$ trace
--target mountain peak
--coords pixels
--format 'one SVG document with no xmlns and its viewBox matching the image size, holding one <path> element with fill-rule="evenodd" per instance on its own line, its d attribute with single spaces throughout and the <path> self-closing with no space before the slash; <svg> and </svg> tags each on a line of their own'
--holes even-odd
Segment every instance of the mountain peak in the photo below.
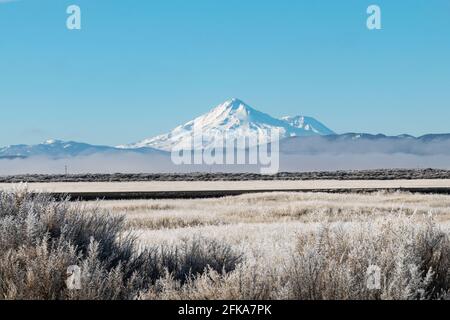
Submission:
<svg viewBox="0 0 450 320">
<path fill-rule="evenodd" d="M 239 106 L 243 105 L 248 107 L 248 106 L 245 102 L 238 98 L 231 98 L 224 102 L 223 105 L 227 105 L 233 107 Z"/>
<path fill-rule="evenodd" d="M 292 122 L 287 119 L 278 119 L 257 110 L 251 107 L 239 98 L 232 98 L 217 106 L 207 113 L 185 124 L 178 127 L 166 134 L 144 140 L 135 144 L 124 146 L 130 148 L 150 147 L 166 151 L 170 151 L 176 148 L 192 148 L 196 149 L 203 148 L 213 145 L 216 140 L 220 141 L 220 136 L 237 137 L 256 137 L 260 144 L 270 142 L 272 138 L 270 134 L 273 130 L 277 130 L 280 134 L 280 138 L 285 138 L 295 136 L 308 136 L 333 134 L 333 132 L 317 121 L 311 118 L 303 118 L 303 121 Z M 201 146 L 192 146 L 191 142 L 192 133 L 196 130 L 202 132 L 205 144 Z"/>
<path fill-rule="evenodd" d="M 287 116 L 280 119 L 288 123 L 292 126 L 296 128 L 305 129 L 303 130 L 311 131 L 320 135 L 335 135 L 336 133 L 331 130 L 320 122 L 315 119 L 316 118 L 304 116 L 299 115 L 297 116 Z"/>
<path fill-rule="evenodd" d="M 232 98 L 219 105 L 210 112 L 214 112 L 221 111 L 223 112 L 225 111 L 229 112 L 244 111 L 250 111 L 255 109 L 252 108 L 247 104 L 243 101 L 237 98 Z"/>
<path fill-rule="evenodd" d="M 59 144 L 63 143 L 63 141 L 55 139 L 49 139 L 40 144 L 45 145 L 50 145 Z"/>
</svg>

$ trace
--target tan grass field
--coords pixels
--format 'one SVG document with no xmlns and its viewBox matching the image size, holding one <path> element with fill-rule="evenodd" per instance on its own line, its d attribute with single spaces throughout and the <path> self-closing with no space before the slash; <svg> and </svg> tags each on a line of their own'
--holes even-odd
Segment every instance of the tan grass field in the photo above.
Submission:
<svg viewBox="0 0 450 320">
<path fill-rule="evenodd" d="M 347 221 L 358 221 L 392 215 L 404 214 L 417 216 L 432 214 L 440 221 L 445 222 L 450 221 L 450 196 L 444 195 L 425 195 L 396 192 L 380 192 L 372 194 L 339 194 L 317 193 L 265 193 L 213 199 L 171 200 L 134 200 L 87 202 L 88 206 L 99 206 L 118 214 L 125 214 L 131 228 L 147 231 L 152 230 L 169 230 L 189 229 L 216 226 L 223 226 L 282 223 L 289 224 L 296 222 L 307 224 L 313 222 L 334 221 L 338 222 Z"/>
<path fill-rule="evenodd" d="M 426 220 L 431 218 L 448 233 L 450 229 L 450 196 L 442 195 L 421 195 L 397 192 L 380 192 L 373 194 L 284 193 L 267 193 L 217 199 L 191 200 L 156 200 L 87 202 L 87 206 L 98 206 L 116 214 L 125 214 L 128 226 L 139 238 L 143 245 L 179 245 L 200 238 L 214 239 L 230 245 L 237 251 L 244 253 L 246 262 L 233 274 L 257 279 L 271 279 L 270 287 L 275 287 L 266 298 L 293 298 L 283 293 L 281 282 L 287 268 L 292 268 L 292 259 L 299 244 L 299 238 L 310 235 L 317 240 L 323 230 L 334 230 L 333 233 L 348 233 L 348 245 L 354 246 L 358 241 L 353 238 L 360 232 L 366 237 L 374 236 L 379 232 L 384 238 L 397 237 L 388 231 L 382 231 L 385 224 L 399 232 L 407 226 L 426 224 Z M 201 290 L 196 286 L 203 285 L 211 291 L 212 283 L 194 284 L 185 293 L 177 289 L 164 289 L 165 294 L 158 293 L 158 298 L 211 298 L 212 292 L 204 293 L 205 287 Z M 219 297 L 259 298 L 257 293 L 237 293 L 217 293 Z M 221 289 L 230 280 L 230 286 L 236 290 L 236 279 L 219 280 Z M 398 235 L 399 240 L 392 239 L 394 247 L 397 241 L 406 241 L 407 235 Z M 370 252 L 363 252 L 364 259 L 370 257 Z M 351 294 L 342 292 L 342 297 L 348 298 Z M 246 278 L 247 284 L 253 283 L 250 278 Z M 168 280 L 168 287 L 175 285 Z M 199 290 L 205 294 L 198 296 Z M 261 288 L 252 288 L 257 291 Z"/>
<path fill-rule="evenodd" d="M 277 190 L 281 191 L 319 189 L 380 189 L 403 188 L 450 188 L 450 179 L 430 179 L 428 180 L 341 180 L 277 181 L 166 181 L 144 182 L 74 182 L 66 183 L 62 182 L 48 183 L 30 183 L 26 185 L 30 191 L 54 192 L 60 193 L 81 192 L 153 192 L 176 191 L 199 191 L 222 190 Z M 19 184 L 0 183 L 0 190 L 9 190 L 17 187 Z"/>
<path fill-rule="evenodd" d="M 340 300 L 391 299 L 450 299 L 450 195 L 416 194 L 403 192 L 383 191 L 368 193 L 273 192 L 209 199 L 173 200 L 139 200 L 71 202 L 19 188 L 11 192 L 0 192 L 0 273 L 4 280 L 0 286 L 0 299 L 146 299 L 257 300 L 272 299 L 305 300 L 336 299 Z M 79 290 L 66 289 L 67 269 L 75 266 L 79 267 Z"/>
<path fill-rule="evenodd" d="M 99 206 L 113 213 L 126 216 L 129 228 L 134 230 L 144 242 L 174 242 L 197 236 L 205 236 L 217 238 L 238 245 L 252 245 L 260 241 L 279 243 L 279 245 L 289 245 L 289 241 L 281 243 L 297 233 L 316 228 L 322 223 L 357 223 L 402 215 L 419 218 L 432 215 L 436 221 L 445 226 L 450 225 L 450 195 L 423 195 L 395 192 L 380 192 L 373 194 L 338 194 L 316 193 L 266 193 L 214 199 L 176 200 L 134 200 L 86 202 L 86 206 Z"/>
</svg>

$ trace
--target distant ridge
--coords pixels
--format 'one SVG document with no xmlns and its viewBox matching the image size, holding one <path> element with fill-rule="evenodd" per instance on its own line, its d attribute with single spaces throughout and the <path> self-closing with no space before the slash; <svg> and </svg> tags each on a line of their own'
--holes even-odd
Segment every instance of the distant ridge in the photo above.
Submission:
<svg viewBox="0 0 450 320">
<path fill-rule="evenodd" d="M 119 149 L 114 147 L 106 146 L 90 145 L 90 144 L 71 141 L 52 140 L 48 140 L 40 144 L 34 145 L 13 145 L 1 148 L 0 149 L 0 159 L 5 159 L 9 160 L 16 159 L 22 159 L 39 156 L 55 159 L 71 157 L 86 156 L 97 154 L 120 154 L 132 152 L 132 153 L 149 154 L 164 154 L 164 152 L 150 148 L 139 148 L 131 150 L 127 150 Z"/>
</svg>

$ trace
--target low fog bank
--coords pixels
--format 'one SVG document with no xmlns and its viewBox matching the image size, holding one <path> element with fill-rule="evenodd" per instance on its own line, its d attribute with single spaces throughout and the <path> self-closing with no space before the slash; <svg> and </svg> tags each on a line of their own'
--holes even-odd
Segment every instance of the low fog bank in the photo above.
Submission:
<svg viewBox="0 0 450 320">
<path fill-rule="evenodd" d="M 330 154 L 320 155 L 296 155 L 282 156 L 280 163 L 281 171 L 290 172 L 326 171 L 349 170 L 393 169 L 423 169 L 427 168 L 440 169 L 450 169 L 450 155 L 424 156 L 405 154 L 378 154 L 344 154 L 334 155 Z"/>
<path fill-rule="evenodd" d="M 64 174 L 66 169 L 69 174 L 98 173 L 109 174 L 116 173 L 165 172 L 169 172 L 171 167 L 170 158 L 162 156 L 148 156 L 136 154 L 115 155 L 95 154 L 96 155 L 82 156 L 60 159 L 51 159 L 44 157 L 32 157 L 24 159 L 4 160 L 0 160 L 0 175 L 33 174 Z"/>
<path fill-rule="evenodd" d="M 365 136 L 361 138 L 355 138 L 354 135 L 339 135 L 337 136 L 318 136 L 305 138 L 297 137 L 289 138 L 281 141 L 280 146 L 281 152 L 285 154 L 307 155 L 316 154 L 334 154 L 338 155 L 355 154 L 371 154 L 376 153 L 390 155 L 399 153 L 422 156 L 450 155 L 450 135 L 425 136 L 419 139 L 410 137 L 386 137 L 382 138 L 375 136 Z"/>
<path fill-rule="evenodd" d="M 216 165 L 212 166 L 200 165 L 189 165 L 177 166 L 172 163 L 169 156 L 157 155 L 141 155 L 137 154 L 115 155 L 114 156 L 97 154 L 88 156 L 60 159 L 55 160 L 41 157 L 36 157 L 24 159 L 0 160 L 0 175 L 39 174 L 64 174 L 66 166 L 69 174 L 76 174 L 95 173 L 102 174 L 125 173 L 180 173 L 203 172 L 246 173 L 260 173 L 259 165 Z M 389 154 L 374 153 L 370 154 L 345 154 L 291 155 L 281 154 L 280 159 L 280 172 L 289 172 L 334 171 L 341 170 L 399 169 L 419 169 L 423 168 L 450 169 L 450 155 L 433 155 Z"/>
</svg>

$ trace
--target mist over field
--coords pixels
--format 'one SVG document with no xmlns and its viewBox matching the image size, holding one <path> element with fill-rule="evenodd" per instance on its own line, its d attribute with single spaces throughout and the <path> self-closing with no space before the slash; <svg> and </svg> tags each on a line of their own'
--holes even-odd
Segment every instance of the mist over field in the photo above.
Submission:
<svg viewBox="0 0 450 320">
<path fill-rule="evenodd" d="M 53 159 L 45 157 L 33 157 L 22 159 L 4 160 L 0 160 L 0 175 L 29 174 L 58 174 L 65 173 L 66 165 L 69 174 L 84 173 L 113 173 L 120 172 L 127 173 L 150 172 L 166 172 L 170 171 L 171 165 L 170 158 L 162 156 L 148 156 L 136 154 L 118 155 L 113 155 L 96 154 L 92 155 L 60 159 Z"/>
<path fill-rule="evenodd" d="M 280 158 L 281 166 L 281 171 L 291 172 L 294 171 L 325 171 L 348 170 L 359 170 L 382 169 L 388 168 L 391 169 L 412 169 L 427 168 L 446 169 L 450 168 L 450 155 L 422 156 L 407 154 L 383 154 L 376 153 L 372 154 L 360 154 L 354 155 L 346 154 L 306 155 L 285 155 Z"/>
<path fill-rule="evenodd" d="M 143 155 L 139 154 L 111 155 L 93 154 L 95 155 L 83 156 L 61 159 L 52 159 L 44 157 L 33 157 L 22 159 L 0 160 L 0 175 L 35 174 L 64 174 L 66 165 L 69 174 L 98 173 L 108 174 L 115 173 L 178 173 L 201 172 L 215 172 L 236 173 L 240 172 L 259 173 L 261 168 L 256 165 L 183 165 L 179 166 L 172 164 L 170 156 L 158 155 Z M 280 154 L 280 172 L 334 171 L 341 170 L 363 170 L 392 168 L 414 169 L 423 168 L 450 169 L 450 155 L 436 155 L 388 154 L 373 153 L 369 154 L 324 154 L 316 155 Z"/>
</svg>

